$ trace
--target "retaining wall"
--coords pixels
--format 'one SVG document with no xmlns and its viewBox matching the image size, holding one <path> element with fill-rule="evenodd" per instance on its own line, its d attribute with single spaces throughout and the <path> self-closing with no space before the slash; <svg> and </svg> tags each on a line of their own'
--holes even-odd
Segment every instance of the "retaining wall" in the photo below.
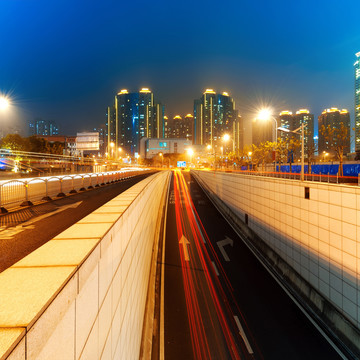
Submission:
<svg viewBox="0 0 360 360">
<path fill-rule="evenodd" d="M 0 274 L 0 359 L 131 359 L 139 358 L 146 300 L 148 288 L 150 267 L 154 243 L 158 231 L 170 173 L 166 171 L 150 176 L 107 203 L 11 267 Z"/>
<path fill-rule="evenodd" d="M 315 311 L 354 351 L 360 355 L 360 189 L 355 186 L 316 183 L 230 173 L 203 171 L 192 171 L 210 194 L 219 201 L 220 207 L 230 217 L 241 219 L 242 229 L 245 222 L 248 226 L 244 231 L 248 236 L 250 246 L 254 245 L 277 271 L 279 275 L 291 284 L 312 307 Z M 260 239 L 256 240 L 246 229 L 257 235 Z"/>
</svg>

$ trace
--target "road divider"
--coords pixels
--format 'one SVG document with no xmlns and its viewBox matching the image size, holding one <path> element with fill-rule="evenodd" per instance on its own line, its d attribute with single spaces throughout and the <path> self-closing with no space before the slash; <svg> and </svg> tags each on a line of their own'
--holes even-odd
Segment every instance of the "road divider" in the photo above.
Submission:
<svg viewBox="0 0 360 360">
<path fill-rule="evenodd" d="M 162 171 L 146 178 L 108 202 L 0 274 L 0 360 L 27 359 L 88 359 L 92 358 L 125 359 L 139 358 L 145 314 L 145 307 L 149 285 L 151 263 L 162 217 L 169 176 L 169 171 Z"/>
</svg>

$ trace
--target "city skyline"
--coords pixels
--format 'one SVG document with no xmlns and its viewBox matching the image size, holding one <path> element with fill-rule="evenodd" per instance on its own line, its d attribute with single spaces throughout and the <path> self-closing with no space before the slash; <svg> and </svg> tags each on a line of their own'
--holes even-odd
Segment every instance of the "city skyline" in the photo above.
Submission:
<svg viewBox="0 0 360 360">
<path fill-rule="evenodd" d="M 354 1 L 344 10 L 334 1 L 320 1 L 314 4 L 307 0 L 299 4 L 289 4 L 285 2 L 253 4 L 233 1 L 221 8 L 214 1 L 207 2 L 207 7 L 186 1 L 181 4 L 169 4 L 160 0 L 149 4 L 139 1 L 133 4 L 108 1 L 98 4 L 65 1 L 49 3 L 43 0 L 22 2 L 4 0 L 1 5 L 0 20 L 1 32 L 8 35 L 1 39 L 2 48 L 6 50 L 1 60 L 0 75 L 0 90 L 12 99 L 14 112 L 1 122 L 22 120 L 23 124 L 37 116 L 56 121 L 63 134 L 89 130 L 105 121 L 105 108 L 113 99 L 113 95 L 123 88 L 134 89 L 150 87 L 167 107 L 166 115 L 170 118 L 177 114 L 193 113 L 193 100 L 207 88 L 214 88 L 220 93 L 227 90 L 234 99 L 241 115 L 251 117 L 259 106 L 272 106 L 275 115 L 284 109 L 309 108 L 316 116 L 328 107 L 348 108 L 354 124 L 354 68 L 355 54 L 360 50 L 360 37 L 356 25 L 356 15 L 359 4 Z M 333 28 L 329 19 L 337 17 L 337 28 Z M 295 27 L 293 23 L 308 23 L 314 25 Z M 138 21 L 135 27 L 132 21 L 135 13 Z M 119 14 L 123 20 L 119 26 Z"/>
</svg>

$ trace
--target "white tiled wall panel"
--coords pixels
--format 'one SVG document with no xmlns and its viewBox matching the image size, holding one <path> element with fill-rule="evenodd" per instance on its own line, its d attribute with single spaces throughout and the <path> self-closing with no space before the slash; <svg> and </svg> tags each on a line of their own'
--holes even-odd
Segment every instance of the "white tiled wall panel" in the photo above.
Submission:
<svg viewBox="0 0 360 360">
<path fill-rule="evenodd" d="M 319 291 L 324 297 L 328 299 L 351 321 L 360 328 L 360 189 L 355 186 L 317 183 L 226 173 L 198 171 L 196 172 L 212 191 L 244 220 L 246 213 L 249 217 L 249 226 L 290 265 Z M 310 199 L 305 199 L 305 186 L 310 188 Z"/>
</svg>

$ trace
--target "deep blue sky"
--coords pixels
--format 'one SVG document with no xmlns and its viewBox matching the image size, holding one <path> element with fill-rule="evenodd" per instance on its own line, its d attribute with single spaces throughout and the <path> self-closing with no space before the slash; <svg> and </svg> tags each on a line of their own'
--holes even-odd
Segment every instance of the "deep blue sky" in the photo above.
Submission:
<svg viewBox="0 0 360 360">
<path fill-rule="evenodd" d="M 14 101 L 12 117 L 22 119 L 24 128 L 28 120 L 38 117 L 58 121 L 63 134 L 73 134 L 79 131 L 89 130 L 103 122 L 105 108 L 112 103 L 115 93 L 123 88 L 135 91 L 144 86 L 150 87 L 160 101 L 166 105 L 166 112 L 169 116 L 193 112 L 193 99 L 200 97 L 205 88 L 211 87 L 220 92 L 227 91 L 233 96 L 241 113 L 249 116 L 262 103 L 272 106 L 275 112 L 285 109 L 295 110 L 308 107 L 317 117 L 322 109 L 334 106 L 351 110 L 353 120 L 354 96 L 353 64 L 356 52 L 360 51 L 360 30 L 359 23 L 360 1 L 318 0 L 277 0 L 267 1 L 245 0 L 230 1 L 198 0 L 167 1 L 111 0 L 92 1 L 72 0 L 0 0 L 0 92 L 10 93 Z"/>
</svg>

